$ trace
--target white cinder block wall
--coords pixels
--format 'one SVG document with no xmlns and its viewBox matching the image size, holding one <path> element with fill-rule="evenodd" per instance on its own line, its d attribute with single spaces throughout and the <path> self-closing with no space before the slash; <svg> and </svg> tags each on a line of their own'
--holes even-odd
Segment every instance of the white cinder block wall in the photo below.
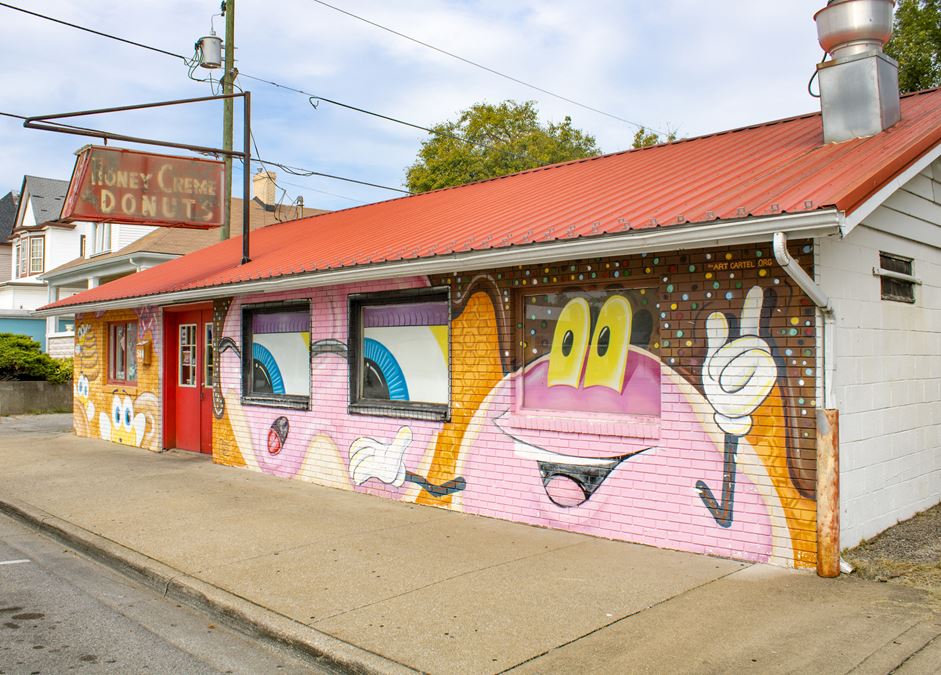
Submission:
<svg viewBox="0 0 941 675">
<path fill-rule="evenodd" d="M 818 281 L 832 299 L 837 323 L 835 344 L 834 403 L 840 410 L 841 547 L 850 547 L 941 501 L 941 164 L 936 163 L 899 190 L 844 239 L 819 239 L 815 267 Z M 913 259 L 913 274 L 924 282 L 915 288 L 915 305 L 881 299 L 880 279 L 871 269 L 879 266 L 879 251 Z"/>
</svg>

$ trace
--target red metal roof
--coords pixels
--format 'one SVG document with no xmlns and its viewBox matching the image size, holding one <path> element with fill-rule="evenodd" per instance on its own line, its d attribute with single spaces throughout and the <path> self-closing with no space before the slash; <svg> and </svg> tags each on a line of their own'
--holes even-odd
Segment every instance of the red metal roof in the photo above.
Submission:
<svg viewBox="0 0 941 675">
<path fill-rule="evenodd" d="M 273 225 L 252 233 L 250 263 L 239 266 L 241 239 L 232 239 L 46 306 L 58 307 L 129 298 L 371 264 L 662 227 L 835 208 L 847 214 L 941 140 L 941 88 L 902 97 L 902 121 L 891 129 L 871 137 L 823 145 L 820 113 L 812 114 L 653 147 L 549 166 L 508 176 Z"/>
</svg>

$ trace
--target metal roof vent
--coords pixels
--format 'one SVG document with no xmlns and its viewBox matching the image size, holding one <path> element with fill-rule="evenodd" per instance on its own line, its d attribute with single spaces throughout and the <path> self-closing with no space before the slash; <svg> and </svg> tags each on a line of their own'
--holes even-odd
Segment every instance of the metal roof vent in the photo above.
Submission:
<svg viewBox="0 0 941 675">
<path fill-rule="evenodd" d="M 832 56 L 832 60 L 817 65 L 818 71 L 825 143 L 836 142 L 877 134 L 900 121 L 900 109 L 897 62 L 883 53 L 883 47 L 891 37 L 894 0 L 830 0 L 827 6 L 814 15 L 820 45 Z"/>
</svg>

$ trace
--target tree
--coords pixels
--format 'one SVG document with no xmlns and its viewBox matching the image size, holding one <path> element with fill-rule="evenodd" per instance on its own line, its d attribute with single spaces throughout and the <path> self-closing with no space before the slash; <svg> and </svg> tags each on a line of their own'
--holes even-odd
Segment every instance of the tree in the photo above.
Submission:
<svg viewBox="0 0 941 675">
<path fill-rule="evenodd" d="M 68 382 L 72 376 L 72 359 L 55 359 L 42 352 L 40 343 L 25 335 L 6 333 L 0 333 L 0 380 L 46 380 L 53 383 Z"/>
<path fill-rule="evenodd" d="M 909 92 L 941 86 L 941 0 L 899 0 L 894 17 L 894 34 L 884 51 L 899 62 L 899 83 L 901 92 Z"/>
<path fill-rule="evenodd" d="M 674 142 L 677 138 L 677 130 L 669 130 L 663 139 L 658 133 L 651 131 L 647 131 L 645 127 L 639 127 L 632 140 L 632 148 L 637 149 L 651 146 L 663 143 Z"/>
<path fill-rule="evenodd" d="M 478 103 L 461 112 L 457 119 L 435 125 L 431 137 L 422 144 L 415 162 L 406 170 L 406 184 L 409 190 L 416 193 L 487 179 L 554 163 L 590 157 L 601 154 L 594 137 L 574 128 L 568 115 L 561 123 L 540 124 L 535 101 L 519 102 L 508 100 L 498 104 Z"/>
</svg>

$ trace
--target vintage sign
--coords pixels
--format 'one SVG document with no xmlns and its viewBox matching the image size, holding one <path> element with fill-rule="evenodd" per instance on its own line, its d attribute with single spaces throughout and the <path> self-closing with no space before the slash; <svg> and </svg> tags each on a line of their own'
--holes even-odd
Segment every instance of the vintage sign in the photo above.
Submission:
<svg viewBox="0 0 941 675">
<path fill-rule="evenodd" d="M 78 156 L 61 215 L 61 220 L 141 224 L 174 227 L 207 229 L 223 224 L 225 210 L 223 191 L 224 165 L 222 161 L 155 154 L 105 146 L 87 146 Z"/>
</svg>

